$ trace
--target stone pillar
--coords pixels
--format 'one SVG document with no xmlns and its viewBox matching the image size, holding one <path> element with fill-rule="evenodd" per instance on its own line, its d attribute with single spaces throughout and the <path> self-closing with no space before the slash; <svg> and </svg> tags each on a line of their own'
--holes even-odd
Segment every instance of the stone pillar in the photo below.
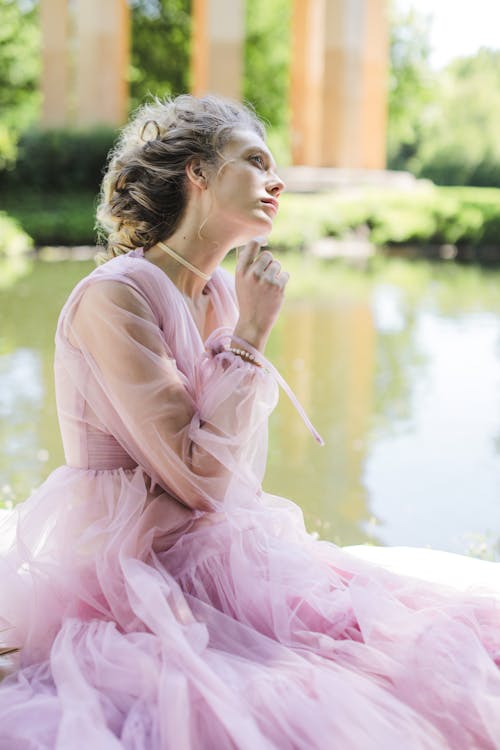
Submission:
<svg viewBox="0 0 500 750">
<path fill-rule="evenodd" d="M 242 93 L 244 29 L 245 19 L 244 0 L 192 0 L 192 21 L 193 25 L 191 59 L 191 90 L 194 95 L 201 96 L 207 93 L 214 93 L 240 100 Z"/>
<path fill-rule="evenodd" d="M 363 161 L 368 168 L 385 168 L 387 153 L 387 133 L 390 51 L 389 24 L 389 10 L 387 0 L 371 0 L 368 8 L 365 39 L 367 54 L 364 59 L 364 68 L 363 75 L 365 86 L 364 93 L 366 108 L 370 115 L 370 123 L 364 128 L 362 144 Z"/>
<path fill-rule="evenodd" d="M 385 169 L 386 157 L 386 117 L 388 58 L 388 28 L 386 0 L 327 0 L 326 25 L 328 29 L 325 58 L 323 129 L 323 160 L 326 166 Z"/>
<path fill-rule="evenodd" d="M 292 109 L 292 155 L 294 164 L 348 168 L 384 168 L 386 156 L 385 140 L 388 63 L 388 33 L 387 0 L 294 0 L 293 53 L 296 58 L 292 67 L 291 103 Z M 307 15 L 322 15 L 313 24 L 303 17 Z M 313 31 L 319 24 L 321 28 L 319 35 Z M 310 138 L 318 141 L 313 144 L 309 143 Z M 307 110 L 305 114 L 300 112 L 301 107 Z"/>
<path fill-rule="evenodd" d="M 44 127 L 58 127 L 66 124 L 68 115 L 67 103 L 68 99 L 70 73 L 68 61 L 68 53 L 69 49 L 68 38 L 69 25 L 67 0 L 40 0 L 40 20 L 42 43 L 42 73 L 41 78 L 42 100 L 41 122 Z"/>
<path fill-rule="evenodd" d="M 325 0 L 293 0 L 292 25 L 292 45 L 291 76 L 291 142 L 293 163 L 314 166 L 321 164 L 321 140 L 322 126 L 325 30 L 324 26 Z"/>
<path fill-rule="evenodd" d="M 129 58 L 130 16 L 127 0 L 75 0 L 74 14 L 76 39 L 75 60 L 75 120 L 78 125 L 90 126 L 99 124 L 120 125 L 126 120 L 128 105 L 128 82 L 126 78 Z"/>
</svg>

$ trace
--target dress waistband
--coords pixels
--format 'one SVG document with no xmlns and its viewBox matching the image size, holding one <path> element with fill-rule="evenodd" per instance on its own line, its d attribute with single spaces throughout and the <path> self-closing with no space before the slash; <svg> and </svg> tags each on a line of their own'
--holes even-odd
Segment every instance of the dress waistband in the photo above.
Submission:
<svg viewBox="0 0 500 750">
<path fill-rule="evenodd" d="M 88 468 L 95 470 L 132 469 L 136 467 L 137 463 L 123 448 L 111 434 L 103 432 L 99 430 L 88 428 L 87 437 L 87 460 Z"/>
</svg>

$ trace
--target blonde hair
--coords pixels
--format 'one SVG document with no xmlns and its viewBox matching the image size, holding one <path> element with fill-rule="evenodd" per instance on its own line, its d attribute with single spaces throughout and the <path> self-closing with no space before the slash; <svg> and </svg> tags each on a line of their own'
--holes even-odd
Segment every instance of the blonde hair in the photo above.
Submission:
<svg viewBox="0 0 500 750">
<path fill-rule="evenodd" d="M 139 108 L 129 123 L 124 127 L 116 144 L 110 152 L 106 171 L 102 182 L 96 224 L 101 238 L 107 245 L 107 252 L 96 255 L 97 264 L 141 246 L 146 249 L 167 238 L 174 232 L 183 214 L 187 199 L 185 166 L 195 157 L 216 168 L 222 159 L 221 150 L 227 143 L 236 128 L 252 129 L 265 139 L 264 125 L 249 107 L 218 96 L 210 95 L 200 98 L 189 95 L 181 95 L 175 98 L 155 99 Z"/>
</svg>

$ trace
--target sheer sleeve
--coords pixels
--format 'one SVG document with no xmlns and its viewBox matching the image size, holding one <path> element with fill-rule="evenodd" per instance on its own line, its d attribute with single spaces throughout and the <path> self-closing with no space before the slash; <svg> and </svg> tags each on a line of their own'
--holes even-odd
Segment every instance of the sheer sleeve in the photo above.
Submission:
<svg viewBox="0 0 500 750">
<path fill-rule="evenodd" d="M 278 385 L 270 373 L 225 350 L 222 344 L 224 333 L 212 339 L 212 347 L 197 359 L 194 379 L 190 380 L 179 370 L 150 304 L 139 290 L 119 280 L 104 279 L 87 285 L 72 315 L 67 317 L 65 336 L 74 352 L 78 352 L 90 374 L 86 379 L 75 371 L 72 377 L 82 384 L 84 399 L 105 427 L 153 480 L 187 506 L 203 511 L 221 508 L 230 483 L 235 481 L 254 492 L 259 489 L 264 471 L 267 451 L 267 419 L 278 401 Z M 78 368 L 78 356 L 65 360 L 68 367 Z"/>
</svg>

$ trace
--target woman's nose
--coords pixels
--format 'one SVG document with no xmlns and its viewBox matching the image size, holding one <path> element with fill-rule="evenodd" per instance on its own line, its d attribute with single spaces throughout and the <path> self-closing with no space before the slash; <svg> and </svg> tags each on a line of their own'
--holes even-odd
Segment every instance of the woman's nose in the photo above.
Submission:
<svg viewBox="0 0 500 750">
<path fill-rule="evenodd" d="M 267 190 L 275 197 L 278 197 L 285 188 L 285 184 L 275 172 L 272 177 L 267 186 Z"/>
</svg>

